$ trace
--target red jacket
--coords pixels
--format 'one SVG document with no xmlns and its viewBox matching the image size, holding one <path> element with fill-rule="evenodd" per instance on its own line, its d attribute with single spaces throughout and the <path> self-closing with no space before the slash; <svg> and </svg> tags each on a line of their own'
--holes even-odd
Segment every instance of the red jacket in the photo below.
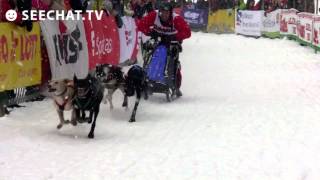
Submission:
<svg viewBox="0 0 320 180">
<path fill-rule="evenodd" d="M 190 37 L 191 35 L 191 31 L 189 26 L 181 16 L 176 16 L 172 19 L 174 20 L 168 24 L 171 25 L 172 25 L 173 22 L 174 27 L 177 31 L 176 38 L 176 40 L 181 41 Z M 148 14 L 148 15 L 137 21 L 138 30 L 142 32 L 147 35 L 151 32 L 155 22 L 156 16 L 158 16 L 158 13 L 155 11 L 153 11 Z"/>
</svg>

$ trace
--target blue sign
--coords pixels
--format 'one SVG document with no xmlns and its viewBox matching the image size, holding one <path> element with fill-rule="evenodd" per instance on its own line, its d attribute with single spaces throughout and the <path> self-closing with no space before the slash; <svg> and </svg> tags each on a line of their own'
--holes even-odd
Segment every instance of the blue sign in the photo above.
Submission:
<svg viewBox="0 0 320 180">
<path fill-rule="evenodd" d="M 191 28 L 202 28 L 207 26 L 208 20 L 208 10 L 204 9 L 184 9 L 182 14 L 184 18 L 189 24 Z"/>
</svg>

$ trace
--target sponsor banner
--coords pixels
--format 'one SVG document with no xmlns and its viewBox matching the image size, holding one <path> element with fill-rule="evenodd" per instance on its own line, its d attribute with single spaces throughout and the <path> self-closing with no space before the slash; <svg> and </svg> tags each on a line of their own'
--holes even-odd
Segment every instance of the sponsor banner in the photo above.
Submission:
<svg viewBox="0 0 320 180">
<path fill-rule="evenodd" d="M 299 19 L 297 13 L 298 11 L 295 9 L 289 9 L 287 10 L 283 9 L 281 10 L 280 19 L 280 33 L 281 35 L 285 35 L 293 37 L 297 37 L 298 35 L 297 27 L 298 19 Z"/>
<path fill-rule="evenodd" d="M 318 50 L 320 47 L 320 36 L 319 38 L 320 32 L 320 16 L 318 15 L 319 16 L 314 16 L 313 27 L 313 44 Z"/>
<path fill-rule="evenodd" d="M 312 38 L 313 28 L 313 14 L 309 13 L 307 13 L 303 12 L 298 14 L 299 19 L 298 24 L 298 34 L 299 40 L 303 43 L 305 43 L 311 45 L 313 40 Z"/>
<path fill-rule="evenodd" d="M 236 33 L 244 35 L 253 36 L 261 36 L 262 26 L 262 19 L 264 12 L 265 11 L 241 11 L 241 10 L 237 12 L 236 18 L 235 29 Z"/>
<path fill-rule="evenodd" d="M 184 18 L 189 24 L 191 28 L 202 28 L 207 26 L 208 20 L 208 10 L 202 9 L 184 9 L 182 13 Z"/>
<path fill-rule="evenodd" d="M 222 10 L 218 10 L 215 12 L 210 14 L 208 18 L 208 23 L 207 30 L 208 32 L 221 33 L 234 33 L 235 27 L 235 11 L 232 9 L 220 9 Z"/>
<path fill-rule="evenodd" d="M 41 61 L 40 38 L 40 28 L 39 23 L 33 23 L 33 28 L 31 32 L 29 32 L 23 27 L 17 26 L 12 23 L 0 23 L 0 87 L 0 91 L 9 90 L 20 87 L 24 87 L 33 85 L 40 84 L 41 80 Z"/>
<path fill-rule="evenodd" d="M 52 75 L 52 79 L 65 79 L 63 78 L 72 79 L 75 74 L 79 78 L 85 78 L 88 73 L 88 49 L 85 34 L 84 26 L 82 21 L 71 20 L 67 21 L 58 21 L 46 20 L 40 22 L 41 28 L 44 38 L 48 53 L 50 63 L 50 67 Z"/>
<path fill-rule="evenodd" d="M 86 19 L 84 22 L 85 29 L 85 33 L 88 45 L 88 49 L 87 49 L 89 57 L 89 68 L 90 70 L 95 68 L 96 64 L 111 64 L 116 65 L 119 63 L 120 55 L 120 43 L 118 29 L 115 20 L 113 16 L 108 16 L 104 13 L 101 20 L 97 20 L 94 16 L 90 21 Z M 84 15 L 85 18 L 88 15 Z"/>
<path fill-rule="evenodd" d="M 264 17 L 263 15 L 263 20 L 262 25 L 263 23 L 262 34 L 264 35 L 271 38 L 279 37 L 280 35 L 280 16 L 281 10 L 279 9 L 274 11 L 273 11 L 269 13 L 266 13 Z"/>
<path fill-rule="evenodd" d="M 120 47 L 120 63 L 122 63 L 129 59 L 134 59 L 137 57 L 138 39 L 137 26 L 136 28 L 135 20 L 131 17 L 127 16 L 123 16 L 125 17 L 122 17 L 123 24 L 122 28 L 119 29 Z"/>
</svg>

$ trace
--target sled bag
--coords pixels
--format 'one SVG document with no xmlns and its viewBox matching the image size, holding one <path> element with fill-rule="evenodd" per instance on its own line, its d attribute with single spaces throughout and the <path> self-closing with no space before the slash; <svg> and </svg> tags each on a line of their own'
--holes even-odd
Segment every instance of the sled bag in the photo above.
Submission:
<svg viewBox="0 0 320 180">
<path fill-rule="evenodd" d="M 167 48 L 163 45 L 159 45 L 155 50 L 152 57 L 150 62 L 148 66 L 147 67 L 147 75 L 148 79 L 153 81 L 158 82 L 165 84 L 166 80 L 165 79 L 165 72 L 167 60 Z"/>
</svg>

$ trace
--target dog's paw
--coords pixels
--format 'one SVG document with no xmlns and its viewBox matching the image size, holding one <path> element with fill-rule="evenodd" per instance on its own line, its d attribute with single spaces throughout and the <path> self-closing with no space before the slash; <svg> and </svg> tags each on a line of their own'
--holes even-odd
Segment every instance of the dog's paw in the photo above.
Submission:
<svg viewBox="0 0 320 180">
<path fill-rule="evenodd" d="M 58 124 L 57 127 L 57 129 L 61 129 L 63 125 L 64 124 Z"/>
<path fill-rule="evenodd" d="M 93 139 L 94 138 L 94 134 L 93 133 L 89 133 L 88 138 Z"/>
<path fill-rule="evenodd" d="M 64 124 L 68 124 L 72 122 L 70 120 L 66 120 L 65 119 Z"/>
<path fill-rule="evenodd" d="M 87 119 L 86 117 L 84 121 L 90 123 L 92 123 L 92 119 L 89 117 L 87 117 Z"/>
<path fill-rule="evenodd" d="M 74 126 L 78 125 L 77 124 L 77 121 L 73 120 L 72 122 L 71 120 L 71 124 Z"/>
<path fill-rule="evenodd" d="M 130 123 L 135 122 L 135 119 L 131 118 L 129 121 Z"/>
</svg>

